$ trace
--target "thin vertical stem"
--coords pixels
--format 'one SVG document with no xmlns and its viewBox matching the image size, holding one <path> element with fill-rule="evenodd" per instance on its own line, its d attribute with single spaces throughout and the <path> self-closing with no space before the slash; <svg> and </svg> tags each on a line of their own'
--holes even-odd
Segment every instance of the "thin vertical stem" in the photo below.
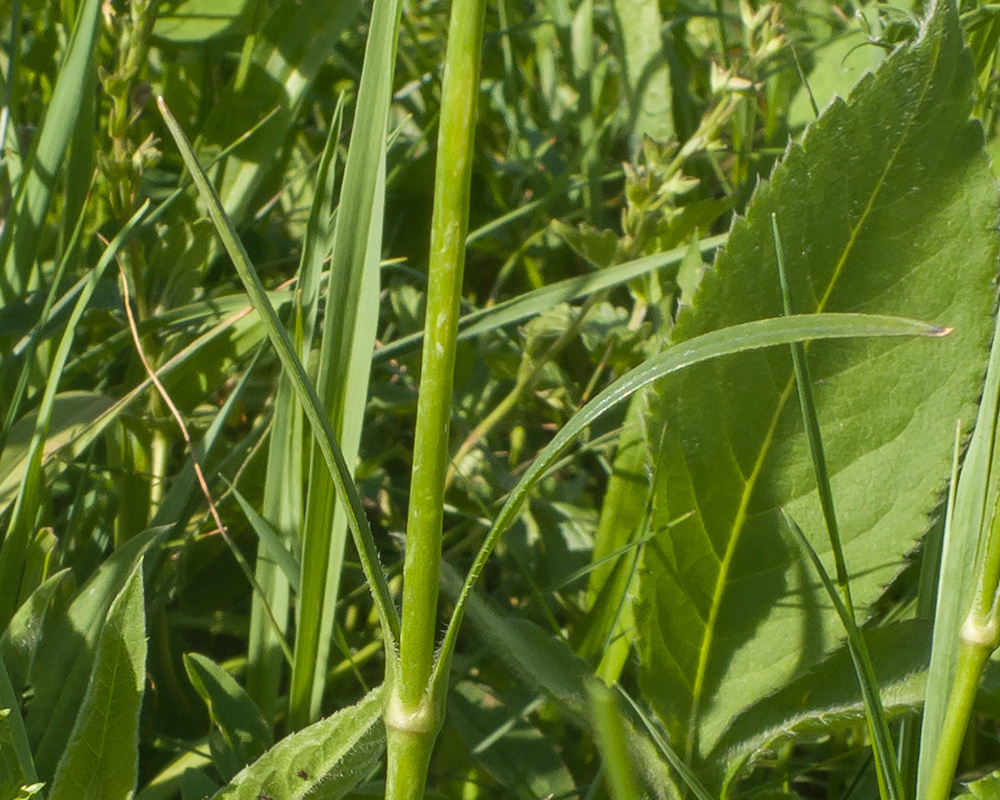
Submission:
<svg viewBox="0 0 1000 800">
<path fill-rule="evenodd" d="M 439 726 L 443 699 L 427 696 L 435 652 L 445 477 L 449 461 L 449 429 L 457 333 L 467 232 L 472 159 L 486 0 L 453 0 L 444 74 L 429 265 L 427 307 L 408 519 L 398 674 L 390 676 L 391 687 L 385 714 L 389 750 L 388 797 L 422 797 L 427 764 Z"/>
</svg>

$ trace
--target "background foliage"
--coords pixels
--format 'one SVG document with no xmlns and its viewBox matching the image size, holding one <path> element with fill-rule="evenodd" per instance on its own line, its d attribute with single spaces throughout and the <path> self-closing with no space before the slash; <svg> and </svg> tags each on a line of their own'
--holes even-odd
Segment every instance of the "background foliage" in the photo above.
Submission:
<svg viewBox="0 0 1000 800">
<path fill-rule="evenodd" d="M 190 139 L 305 365 L 315 374 L 321 350 L 355 353 L 350 382 L 316 381 L 345 451 L 357 450 L 356 480 L 391 591 L 400 592 L 448 3 L 266 0 L 2 1 L 3 217 L 0 262 L 0 709 L 0 799 L 43 791 L 46 797 L 237 798 L 380 795 L 382 634 L 343 518 L 328 556 L 297 531 L 331 526 L 333 492 L 318 457 L 313 463 L 298 406 L 153 99 L 161 95 Z M 992 330 L 998 197 L 987 152 L 996 148 L 995 57 L 1000 17 L 992 4 L 943 4 L 926 32 L 910 4 L 620 0 L 500 0 L 487 8 L 461 327 L 453 397 L 444 544 L 446 594 L 457 584 L 506 497 L 535 456 L 590 398 L 664 347 L 731 324 L 782 315 L 769 216 L 774 211 L 789 255 L 795 310 L 900 314 L 956 328 L 949 339 L 812 344 L 809 350 L 847 552 L 884 697 L 902 737 L 921 699 L 932 615 L 920 603 L 921 536 L 939 534 L 956 421 L 973 419 Z M 715 360 L 655 385 L 592 424 L 573 451 L 541 480 L 488 564 L 455 657 L 447 720 L 431 768 L 429 795 L 454 798 L 675 796 L 682 784 L 715 797 L 871 796 L 876 791 L 860 701 L 835 615 L 778 520 L 786 506 L 829 561 L 786 350 L 779 348 Z M 961 769 L 968 779 L 998 768 L 996 676 L 987 673 Z M 102 740 L 115 768 L 92 771 L 89 746 Z M 636 699 L 637 711 L 591 682 L 594 674 Z M 185 424 L 151 385 L 139 348 Z M 198 483 L 201 472 L 226 532 L 222 536 Z M 327 296 L 343 262 L 359 272 Z M 616 741 L 632 770 L 617 776 Z"/>
</svg>

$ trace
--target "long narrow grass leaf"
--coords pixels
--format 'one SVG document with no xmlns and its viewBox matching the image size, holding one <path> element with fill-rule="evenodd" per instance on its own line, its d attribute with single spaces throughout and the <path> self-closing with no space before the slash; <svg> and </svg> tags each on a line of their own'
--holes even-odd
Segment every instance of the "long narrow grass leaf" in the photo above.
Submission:
<svg viewBox="0 0 1000 800">
<path fill-rule="evenodd" d="M 796 386 L 823 514 L 835 562 L 837 582 L 840 593 L 838 608 L 846 630 L 851 654 L 862 688 L 869 730 L 872 735 L 873 753 L 881 794 L 894 800 L 903 800 L 904 790 L 884 709 L 865 642 L 857 627 L 850 591 L 849 577 L 837 524 L 832 492 L 817 412 L 812 392 L 812 382 L 804 343 L 800 341 L 790 344 Z M 790 317 L 793 311 L 785 260 L 776 214 L 771 214 L 771 221 L 785 317 Z M 823 570 L 824 585 L 832 590 L 828 575 Z M 804 540 L 800 530 L 795 526 L 797 537 Z M 815 552 L 808 544 L 810 555 L 815 556 Z"/>
<path fill-rule="evenodd" d="M 218 233 L 254 306 L 257 310 L 284 369 L 292 381 L 293 387 L 313 428 L 313 433 L 337 487 L 338 496 L 347 509 L 362 567 L 384 628 L 386 640 L 393 648 L 398 638 L 399 618 L 379 562 L 377 549 L 349 468 L 344 458 L 318 396 L 294 350 L 292 342 L 269 300 L 259 277 L 253 269 L 248 255 L 224 212 L 218 197 L 199 164 L 183 132 L 160 97 L 159 102 L 161 112 L 206 203 Z"/>
<path fill-rule="evenodd" d="M 80 5 L 67 48 L 29 164 L 0 238 L 0 305 L 22 294 L 35 259 L 44 220 L 50 206 L 55 186 L 55 182 L 75 128 L 75 123 L 87 95 L 84 90 L 93 69 L 93 54 L 99 31 L 101 0 L 87 0 Z"/>
<path fill-rule="evenodd" d="M 301 579 L 301 567 L 293 553 L 286 548 L 281 537 L 264 517 L 259 514 L 240 492 L 233 486 L 231 490 L 269 558 L 274 561 L 280 569 L 293 590 L 298 593 Z"/>
<path fill-rule="evenodd" d="M 802 550 L 806 553 L 820 577 L 828 595 L 843 623 L 847 636 L 848 647 L 860 685 L 865 706 L 868 725 L 882 796 L 900 800 L 905 796 L 895 757 L 895 753 L 875 674 L 862 633 L 812 545 L 794 520 L 783 510 L 785 521 Z"/>
<path fill-rule="evenodd" d="M 660 269 L 680 263 L 688 253 L 689 247 L 682 247 L 607 268 L 594 273 L 563 280 L 489 307 L 466 314 L 460 318 L 457 337 L 459 341 L 479 336 L 491 330 L 535 316 L 558 304 L 590 296 L 600 291 L 622 285 Z M 423 333 L 416 333 L 391 342 L 377 349 L 373 357 L 376 362 L 386 360 L 417 348 L 423 339 Z M 699 241 L 701 253 L 710 253 L 725 244 L 726 235 L 718 235 Z"/>
<path fill-rule="evenodd" d="M 377 323 L 385 186 L 386 131 L 393 88 L 396 42 L 402 5 L 401 0 L 376 0 L 373 8 L 352 131 L 332 239 L 323 237 L 322 256 L 330 247 L 337 267 L 329 275 L 316 387 L 347 464 L 352 467 L 358 459 Z M 302 581 L 297 613 L 298 636 L 289 695 L 289 720 L 293 730 L 316 720 L 320 716 L 349 521 L 334 492 L 321 458 L 313 454 L 302 534 Z M 331 219 L 333 179 L 330 175 L 324 196 L 318 198 L 322 218 Z M 318 268 L 313 282 L 318 286 Z"/>
</svg>

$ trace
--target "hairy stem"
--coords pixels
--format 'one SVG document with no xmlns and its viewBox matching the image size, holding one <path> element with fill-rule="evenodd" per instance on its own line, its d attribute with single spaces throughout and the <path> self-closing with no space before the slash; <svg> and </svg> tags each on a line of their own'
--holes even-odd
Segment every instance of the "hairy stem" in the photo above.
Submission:
<svg viewBox="0 0 1000 800">
<path fill-rule="evenodd" d="M 437 617 L 445 477 L 449 460 L 449 429 L 457 333 L 467 232 L 473 145 L 486 0 L 453 0 L 443 84 L 430 250 L 427 307 L 408 519 L 398 674 L 392 680 L 385 714 L 389 751 L 387 798 L 422 798 L 427 765 L 440 722 L 443 699 L 427 696 L 436 643 Z"/>
</svg>

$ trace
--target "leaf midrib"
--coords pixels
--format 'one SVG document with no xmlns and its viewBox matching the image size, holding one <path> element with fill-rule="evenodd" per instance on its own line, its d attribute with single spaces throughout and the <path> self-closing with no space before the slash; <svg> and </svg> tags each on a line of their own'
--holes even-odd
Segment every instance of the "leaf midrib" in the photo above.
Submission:
<svg viewBox="0 0 1000 800">
<path fill-rule="evenodd" d="M 794 375 L 790 375 L 778 401 L 758 456 L 744 486 L 730 536 L 720 566 L 705 627 L 705 632 L 693 684 L 691 710 L 689 716 L 686 747 L 686 761 L 690 763 L 697 747 L 699 719 L 705 682 L 714 634 L 735 552 L 745 525 L 749 503 L 775 435 L 779 419 L 794 387 Z M 903 146 L 909 139 L 918 115 L 914 110 L 906 121 L 901 135 L 878 180 L 866 206 L 852 230 L 823 295 L 818 301 L 815 313 L 823 312 L 842 273 L 848 259 L 883 187 L 887 177 L 893 168 Z M 928 72 L 928 77 L 921 89 L 920 98 L 913 108 L 921 108 L 937 70 L 941 50 L 939 41 L 934 52 L 933 65 Z"/>
</svg>

